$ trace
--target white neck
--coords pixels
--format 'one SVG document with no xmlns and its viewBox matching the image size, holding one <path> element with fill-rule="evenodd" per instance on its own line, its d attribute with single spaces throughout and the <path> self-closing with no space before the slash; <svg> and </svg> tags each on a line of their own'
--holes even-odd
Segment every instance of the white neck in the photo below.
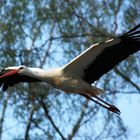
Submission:
<svg viewBox="0 0 140 140">
<path fill-rule="evenodd" d="M 42 81 L 46 81 L 48 78 L 48 72 L 45 70 L 38 68 L 28 68 L 29 72 L 28 70 L 28 75 L 34 78 L 38 79 Z"/>
<path fill-rule="evenodd" d="M 38 79 L 42 81 L 47 82 L 51 84 L 53 84 L 54 78 L 58 76 L 61 72 L 61 70 L 62 69 L 58 68 L 53 69 L 45 70 L 38 68 L 28 68 L 28 72 L 25 74 L 28 75 L 31 77 Z"/>
</svg>

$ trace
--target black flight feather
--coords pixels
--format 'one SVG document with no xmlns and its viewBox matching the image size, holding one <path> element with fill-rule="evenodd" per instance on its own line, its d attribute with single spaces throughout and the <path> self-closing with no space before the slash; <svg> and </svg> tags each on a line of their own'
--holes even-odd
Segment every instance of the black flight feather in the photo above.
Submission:
<svg viewBox="0 0 140 140">
<path fill-rule="evenodd" d="M 84 71 L 84 75 L 83 79 L 89 83 L 92 83 L 97 80 L 103 75 L 109 71 L 117 64 L 128 57 L 130 55 L 140 50 L 140 24 L 134 28 L 123 35 L 118 37 L 122 40 L 118 43 L 118 44 L 110 46 L 111 47 L 106 47 L 104 51 L 99 55 L 97 57 L 92 64 L 89 65 Z"/>
</svg>

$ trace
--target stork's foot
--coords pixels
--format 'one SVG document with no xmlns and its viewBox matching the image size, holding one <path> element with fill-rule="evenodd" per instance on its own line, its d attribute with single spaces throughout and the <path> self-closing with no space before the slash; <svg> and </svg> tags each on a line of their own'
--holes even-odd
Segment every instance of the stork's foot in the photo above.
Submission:
<svg viewBox="0 0 140 140">
<path fill-rule="evenodd" d="M 93 97 L 97 99 L 98 100 L 95 100 L 88 95 L 82 94 L 81 95 L 94 102 L 100 105 L 110 111 L 119 115 L 120 115 L 121 111 L 120 113 L 120 110 L 113 105 L 110 104 L 96 96 Z"/>
<path fill-rule="evenodd" d="M 108 107 L 108 110 L 119 115 L 121 114 L 120 110 L 113 105 L 112 105 Z"/>
</svg>

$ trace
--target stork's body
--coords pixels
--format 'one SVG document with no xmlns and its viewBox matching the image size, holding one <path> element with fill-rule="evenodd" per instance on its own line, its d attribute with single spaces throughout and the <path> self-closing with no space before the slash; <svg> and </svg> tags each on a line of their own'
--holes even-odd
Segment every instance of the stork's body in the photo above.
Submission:
<svg viewBox="0 0 140 140">
<path fill-rule="evenodd" d="M 56 88 L 60 89 L 68 93 L 74 93 L 79 94 L 99 104 L 104 107 L 110 111 L 120 114 L 120 111 L 114 106 L 109 104 L 98 97 L 99 94 L 103 93 L 103 90 L 96 87 L 92 86 L 92 83 L 97 80 L 104 74 L 108 72 L 110 70 L 117 64 L 126 58 L 130 55 L 140 50 L 140 24 L 125 34 L 119 37 L 112 39 L 108 40 L 104 42 L 93 45 L 90 47 L 85 51 L 70 62 L 62 67 L 54 69 L 46 70 L 45 70 L 38 68 L 31 68 L 24 66 L 13 67 L 9 67 L 4 69 L 1 69 L 0 74 L 0 86 L 3 85 L 3 91 L 7 90 L 8 87 L 20 82 L 39 82 L 43 81 L 48 83 Z M 96 100 L 92 99 L 96 97 Z"/>
<path fill-rule="evenodd" d="M 50 75 L 43 80 L 47 82 L 51 85 L 58 89 L 60 89 L 66 92 L 67 93 L 75 93 L 84 94 L 88 92 L 92 91 L 93 94 L 94 92 L 94 96 L 95 95 L 99 94 L 103 92 L 104 91 L 96 87 L 91 86 L 90 84 L 84 81 L 81 77 L 74 73 L 70 72 L 65 72 L 65 67 L 60 67 L 62 68 L 51 69 L 47 71 L 46 70 L 46 75 Z M 52 73 L 53 70 L 53 75 Z"/>
<path fill-rule="evenodd" d="M 39 81 L 46 82 L 54 87 L 58 89 L 60 89 L 68 93 L 75 93 L 84 94 L 86 90 L 87 91 L 92 91 L 96 90 L 96 93 L 94 94 L 98 94 L 98 92 L 102 92 L 103 90 L 100 89 L 92 86 L 86 82 L 79 76 L 76 74 L 71 72 L 65 71 L 65 65 L 64 67 L 56 68 L 45 70 L 38 68 L 32 68 L 24 66 L 20 66 L 16 67 L 9 67 L 5 69 L 8 70 L 15 69 L 20 70 L 20 72 L 21 77 L 23 72 L 25 74 L 22 76 L 30 77 L 32 79 L 37 79 Z"/>
</svg>

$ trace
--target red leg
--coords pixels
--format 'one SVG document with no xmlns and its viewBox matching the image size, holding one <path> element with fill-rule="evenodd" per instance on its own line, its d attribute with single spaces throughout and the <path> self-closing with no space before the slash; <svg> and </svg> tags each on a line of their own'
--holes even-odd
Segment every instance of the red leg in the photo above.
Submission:
<svg viewBox="0 0 140 140">
<path fill-rule="evenodd" d="M 94 98 L 96 98 L 97 100 L 95 100 L 89 96 L 89 95 L 81 94 L 82 96 L 86 97 L 88 99 L 100 105 L 108 110 L 114 113 L 116 113 L 116 114 L 120 115 L 121 112 L 120 111 L 119 109 L 115 107 L 114 105 L 112 105 L 99 98 L 100 97 L 94 96 Z M 100 102 L 98 102 L 98 99 Z M 102 102 L 101 104 L 100 102 Z M 103 103 L 103 104 L 102 103 Z"/>
</svg>

